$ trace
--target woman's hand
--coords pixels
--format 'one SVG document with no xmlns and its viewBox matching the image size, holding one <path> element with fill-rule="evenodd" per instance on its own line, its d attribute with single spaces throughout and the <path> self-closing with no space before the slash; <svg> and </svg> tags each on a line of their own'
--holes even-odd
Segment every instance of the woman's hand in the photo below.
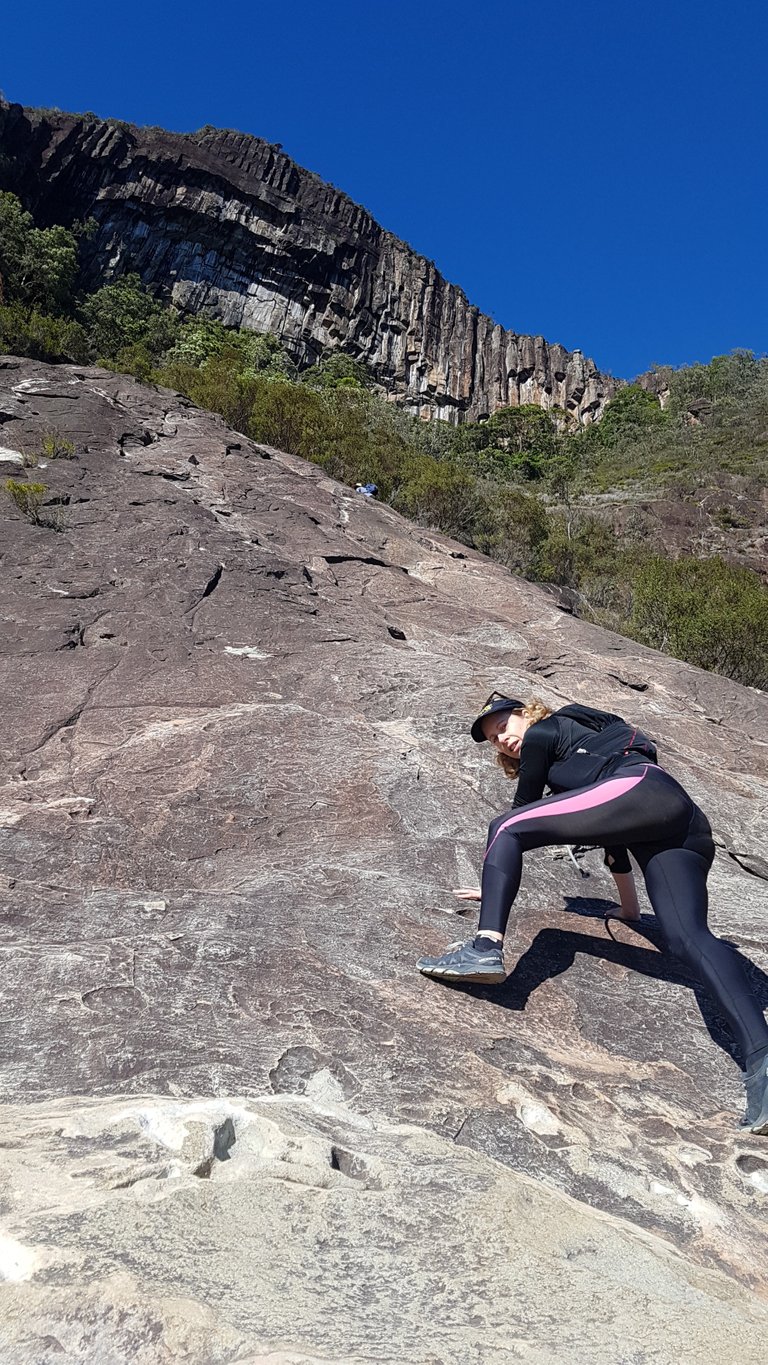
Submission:
<svg viewBox="0 0 768 1365">
<path fill-rule="evenodd" d="M 452 894 L 461 900 L 474 901 L 481 901 L 481 892 L 479 888 L 463 888 L 453 890 Z"/>
</svg>

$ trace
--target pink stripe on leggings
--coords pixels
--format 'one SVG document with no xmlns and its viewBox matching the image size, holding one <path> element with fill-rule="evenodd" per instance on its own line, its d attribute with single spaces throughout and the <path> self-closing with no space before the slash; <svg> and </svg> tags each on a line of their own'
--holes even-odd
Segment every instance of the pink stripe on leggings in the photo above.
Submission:
<svg viewBox="0 0 768 1365">
<path fill-rule="evenodd" d="M 646 775 L 648 768 L 638 777 L 608 779 L 574 795 L 549 799 L 538 808 L 531 810 L 523 810 L 507 820 L 500 826 L 486 852 L 487 857 L 500 833 L 516 823 L 550 815 L 567 814 L 579 812 L 600 806 L 631 791 Z"/>
</svg>

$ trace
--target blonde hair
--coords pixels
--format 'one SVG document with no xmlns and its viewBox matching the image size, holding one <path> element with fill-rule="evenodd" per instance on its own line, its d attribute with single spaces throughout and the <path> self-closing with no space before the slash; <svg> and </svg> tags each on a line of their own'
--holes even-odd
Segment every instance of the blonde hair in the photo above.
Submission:
<svg viewBox="0 0 768 1365">
<path fill-rule="evenodd" d="M 553 714 L 552 709 L 544 704 L 539 698 L 533 697 L 522 707 L 522 714 L 533 724 Z M 510 756 L 497 751 L 496 760 L 506 777 L 513 780 L 519 776 L 520 761 L 518 756 Z"/>
</svg>

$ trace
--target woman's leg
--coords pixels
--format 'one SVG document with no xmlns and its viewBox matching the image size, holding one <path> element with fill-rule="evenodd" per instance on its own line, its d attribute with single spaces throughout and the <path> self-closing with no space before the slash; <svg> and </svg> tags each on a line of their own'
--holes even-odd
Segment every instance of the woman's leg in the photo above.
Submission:
<svg viewBox="0 0 768 1365">
<path fill-rule="evenodd" d="M 682 844 L 690 822 L 693 804 L 681 786 L 656 767 L 638 766 L 579 790 L 549 797 L 511 813 L 505 813 L 491 824 L 483 872 L 481 907 L 478 935 L 505 933 L 510 909 L 520 886 L 523 853 L 542 846 L 565 844 L 636 844 L 678 837 Z"/>
<path fill-rule="evenodd" d="M 418 966 L 423 973 L 443 980 L 494 984 L 505 979 L 500 939 L 504 932 L 511 904 L 519 888 L 523 851 L 551 844 L 588 843 L 600 842 L 609 845 L 630 843 L 630 836 L 648 841 L 659 837 L 661 807 L 667 806 L 667 824 L 677 822 L 683 838 L 693 806 L 686 794 L 672 779 L 657 792 L 658 780 L 646 774 L 661 771 L 644 765 L 625 770 L 625 776 L 606 779 L 574 792 L 550 797 L 498 818 L 491 826 L 483 875 L 480 925 L 474 943 L 454 944 L 441 956 L 420 958 Z M 655 791 L 646 793 L 647 782 L 651 782 Z"/>
<path fill-rule="evenodd" d="M 689 968 L 706 987 L 730 1026 L 748 1070 L 768 1052 L 768 1025 L 748 979 L 742 962 L 733 949 L 713 934 L 707 924 L 708 903 L 707 877 L 711 860 L 689 847 L 659 849 L 648 858 L 640 848 L 633 850 L 641 864 L 650 901 L 658 919 L 668 949 Z"/>
</svg>

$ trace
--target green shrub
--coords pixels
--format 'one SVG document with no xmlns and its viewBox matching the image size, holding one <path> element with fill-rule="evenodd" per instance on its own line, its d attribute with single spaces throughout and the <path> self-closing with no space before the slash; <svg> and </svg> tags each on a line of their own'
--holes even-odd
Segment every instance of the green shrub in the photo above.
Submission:
<svg viewBox="0 0 768 1365">
<path fill-rule="evenodd" d="M 321 396 L 303 385 L 293 384 L 286 380 L 275 380 L 258 382 L 254 387 L 252 404 L 247 423 L 249 435 L 255 440 L 309 459 L 321 456 L 330 436 L 329 414 Z"/>
<path fill-rule="evenodd" d="M 156 382 L 179 391 L 203 408 L 221 414 L 226 422 L 237 430 L 248 434 L 249 419 L 259 390 L 258 378 L 244 373 L 238 368 L 237 357 L 230 352 L 225 352 L 201 366 L 178 361 L 162 366 L 153 376 Z"/>
<path fill-rule="evenodd" d="M 607 405 L 599 423 L 590 428 L 594 439 L 598 439 L 602 446 L 611 446 L 622 440 L 630 439 L 646 432 L 648 428 L 659 428 L 668 422 L 667 414 L 663 411 L 657 398 L 638 384 L 633 384 L 622 387 Z"/>
<path fill-rule="evenodd" d="M 512 487 L 495 488 L 485 485 L 483 504 L 475 521 L 472 538 L 475 547 L 515 572 L 531 577 L 537 562 L 537 554 L 550 533 L 551 524 L 544 507 L 540 500 Z"/>
<path fill-rule="evenodd" d="M 768 591 L 752 571 L 729 564 L 718 556 L 703 560 L 684 555 L 673 561 L 655 554 L 640 566 L 633 587 L 633 605 L 628 625 L 633 637 L 703 668 L 763 689 L 768 688 Z"/>
<path fill-rule="evenodd" d="M 115 282 L 104 286 L 88 297 L 80 310 L 93 356 L 102 361 L 110 362 L 114 368 L 119 356 L 128 357 L 139 347 L 138 356 L 159 357 L 173 346 L 178 336 L 179 323 L 176 311 L 165 307 L 146 290 L 137 274 L 127 274 Z"/>
<path fill-rule="evenodd" d="M 56 459 L 63 459 L 70 460 L 76 458 L 76 449 L 74 443 L 65 438 L 55 428 L 44 433 L 42 437 L 40 453 L 42 457 L 49 460 Z"/>
<path fill-rule="evenodd" d="M 342 352 L 330 352 L 317 363 L 306 370 L 302 376 L 302 381 L 310 387 L 321 389 L 334 389 L 340 387 L 359 389 L 369 387 L 371 382 L 370 375 L 364 363 Z"/>
<path fill-rule="evenodd" d="M 211 319 L 197 317 L 189 319 L 182 324 L 174 344 L 164 358 L 164 365 L 204 366 L 212 361 L 226 357 L 228 364 L 249 377 L 261 373 L 290 378 L 295 376 L 295 366 L 276 336 L 246 330 L 237 331 Z"/>
<path fill-rule="evenodd" d="M 42 483 L 29 483 L 8 478 L 5 482 L 5 487 L 15 505 L 24 518 L 36 525 L 42 525 L 41 508 L 48 488 Z"/>
<path fill-rule="evenodd" d="M 43 229 L 36 228 L 32 216 L 24 210 L 18 198 L 9 192 L 0 192 L 0 279 L 2 283 L 1 299 L 9 301 L 17 300 L 31 307 L 55 314 L 66 311 L 73 303 L 73 290 L 78 268 L 78 244 L 73 232 L 59 225 Z"/>
<path fill-rule="evenodd" d="M 401 482 L 390 499 L 398 511 L 424 525 L 433 527 L 459 539 L 471 540 L 481 504 L 476 481 L 463 471 L 443 462 L 422 457 L 405 461 L 401 473 Z"/>
<path fill-rule="evenodd" d="M 742 515 L 738 514 L 734 509 L 726 505 L 722 505 L 712 512 L 712 519 L 722 530 L 738 529 L 743 528 L 748 524 Z"/>
<path fill-rule="evenodd" d="M 80 324 L 71 318 L 50 316 L 29 308 L 20 302 L 0 306 L 0 352 L 25 356 L 48 362 L 58 362 L 85 363 L 88 358 L 88 343 L 84 330 Z"/>
<path fill-rule="evenodd" d="M 762 392 L 764 398 L 768 364 L 765 359 L 756 358 L 749 350 L 736 350 L 730 354 L 714 357 L 709 364 L 696 364 L 669 371 L 670 408 L 673 413 L 680 414 L 688 411 L 692 403 L 710 403 L 714 412 L 718 404 L 740 403 L 743 407 Z"/>
<path fill-rule="evenodd" d="M 483 422 L 467 424 L 459 428 L 455 439 L 457 454 L 466 468 L 477 476 L 502 482 L 539 479 L 548 470 L 549 466 L 561 453 L 564 442 L 559 430 L 565 415 L 558 410 L 548 411 L 535 405 L 528 404 L 500 409 Z"/>
</svg>

